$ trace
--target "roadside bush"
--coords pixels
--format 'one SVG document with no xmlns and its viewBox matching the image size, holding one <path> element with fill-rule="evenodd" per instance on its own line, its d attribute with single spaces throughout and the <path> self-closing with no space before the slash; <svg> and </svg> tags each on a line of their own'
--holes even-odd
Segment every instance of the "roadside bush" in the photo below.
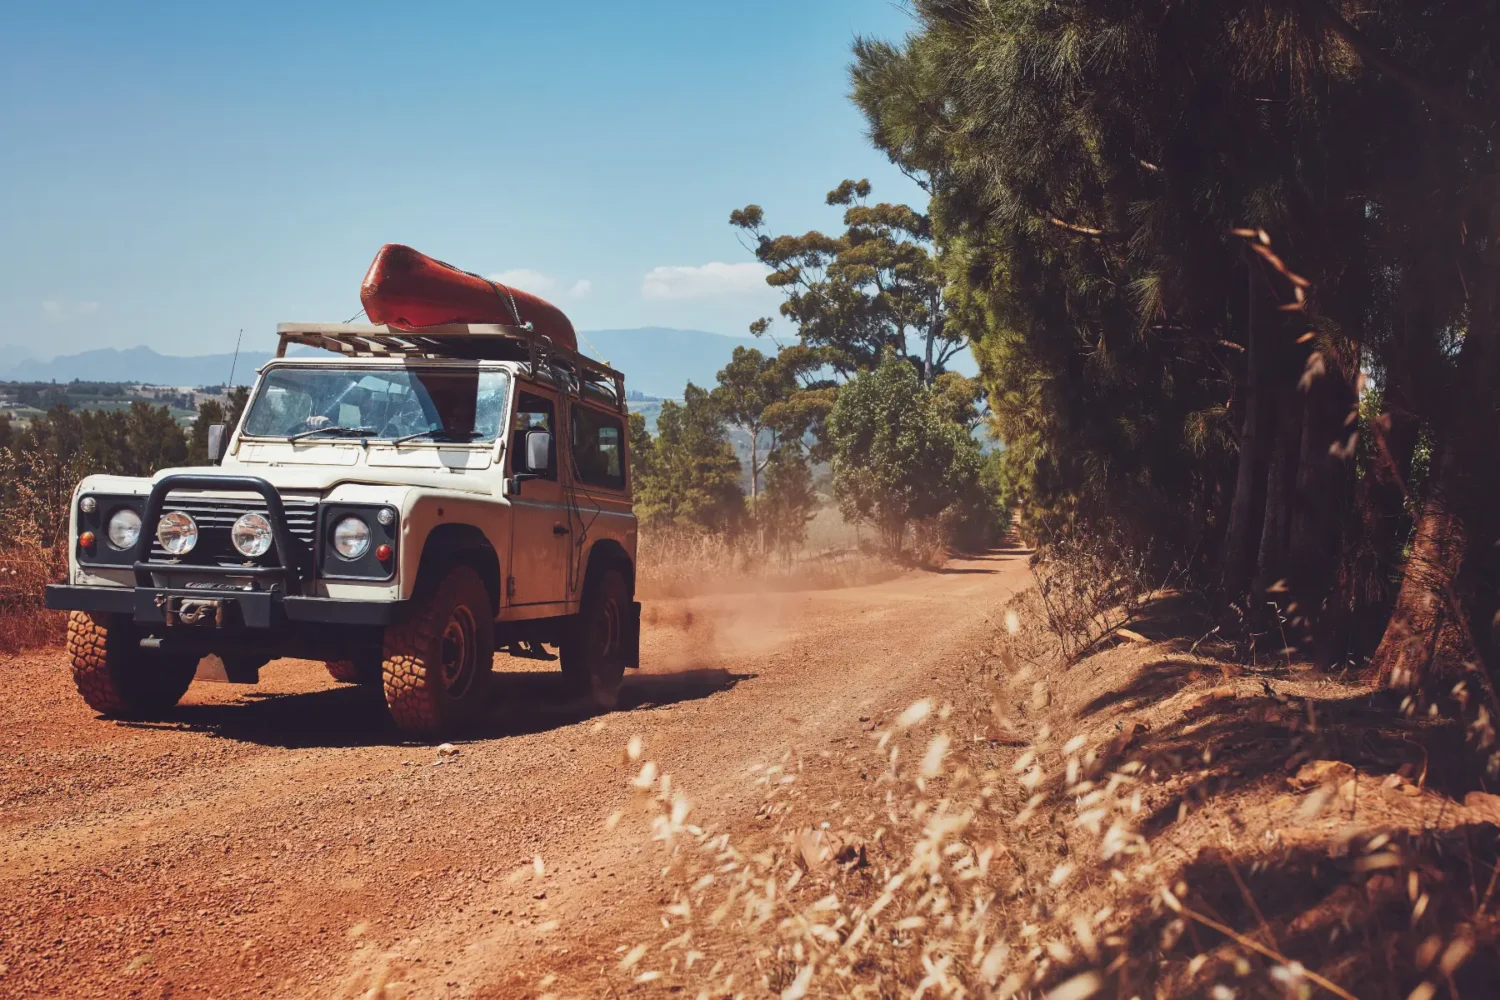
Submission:
<svg viewBox="0 0 1500 1000">
<path fill-rule="evenodd" d="M 0 653 L 61 641 L 65 616 L 44 609 L 44 587 L 62 579 L 66 569 L 70 505 L 74 487 L 85 476 L 96 473 L 150 475 L 158 469 L 183 463 L 188 456 L 188 439 L 172 419 L 168 409 L 137 401 L 128 410 L 76 412 L 60 404 L 22 429 L 6 424 L 4 445 L 0 447 Z"/>
<path fill-rule="evenodd" d="M 1169 578 L 1151 579 L 1152 550 L 1137 547 L 1125 532 L 1106 523 L 1065 526 L 1041 541 L 1030 565 L 1048 628 L 1057 639 L 1066 662 L 1074 662 L 1137 617 L 1151 597 L 1165 586 Z"/>
<path fill-rule="evenodd" d="M 835 494 L 847 519 L 868 522 L 877 529 L 888 554 L 900 557 L 907 541 L 909 525 L 926 521 L 975 532 L 992 510 L 991 500 L 984 498 L 981 472 L 984 462 L 979 447 L 964 427 L 944 415 L 944 398 L 922 382 L 915 367 L 889 351 L 876 369 L 860 373 L 841 389 L 827 424 L 832 445 Z"/>
</svg>

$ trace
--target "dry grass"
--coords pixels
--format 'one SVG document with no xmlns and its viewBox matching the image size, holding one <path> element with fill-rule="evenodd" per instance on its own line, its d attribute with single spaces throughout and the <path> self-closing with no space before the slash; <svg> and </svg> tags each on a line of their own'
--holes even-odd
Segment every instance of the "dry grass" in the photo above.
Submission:
<svg viewBox="0 0 1500 1000">
<path fill-rule="evenodd" d="M 1169 607 L 1154 624 L 1158 640 L 1130 639 L 1069 667 L 1034 590 L 1006 609 L 993 646 L 953 688 L 875 719 L 869 733 L 834 739 L 835 750 L 775 755 L 745 778 L 759 787 L 758 830 L 738 837 L 695 821 L 690 793 L 651 762 L 640 740 L 631 741 L 633 807 L 611 816 L 609 828 L 639 829 L 663 851 L 667 894 L 659 931 L 620 944 L 616 965 L 602 974 L 616 992 L 677 990 L 696 996 L 982 997 L 1201 996 L 1221 1000 L 1324 995 L 1399 1000 L 1488 996 L 1500 971 L 1496 918 L 1500 799 L 1476 790 L 1479 771 L 1465 771 L 1462 724 L 1410 719 L 1369 689 L 1333 683 L 1307 671 L 1254 672 L 1193 653 L 1190 622 L 1172 621 Z"/>
<path fill-rule="evenodd" d="M 60 612 L 50 611 L 44 608 L 44 589 L 47 584 L 61 579 L 61 569 L 66 557 L 37 545 L 15 544 L 0 551 L 0 653 L 13 653 L 26 648 L 56 644 L 63 640 L 65 629 L 65 616 Z"/>
</svg>

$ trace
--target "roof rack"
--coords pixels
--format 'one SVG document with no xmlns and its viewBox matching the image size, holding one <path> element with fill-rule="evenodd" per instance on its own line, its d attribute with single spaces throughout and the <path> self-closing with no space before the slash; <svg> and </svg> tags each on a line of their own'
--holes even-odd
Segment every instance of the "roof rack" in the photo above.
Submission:
<svg viewBox="0 0 1500 1000">
<path fill-rule="evenodd" d="M 319 323 L 279 323 L 277 358 L 282 358 L 291 344 L 320 348 L 351 357 L 395 357 L 476 360 L 513 360 L 527 362 L 533 374 L 546 374 L 559 367 L 592 388 L 612 391 L 616 408 L 626 412 L 623 374 L 526 327 L 491 324 L 451 324 L 406 331 L 383 325 Z"/>
</svg>

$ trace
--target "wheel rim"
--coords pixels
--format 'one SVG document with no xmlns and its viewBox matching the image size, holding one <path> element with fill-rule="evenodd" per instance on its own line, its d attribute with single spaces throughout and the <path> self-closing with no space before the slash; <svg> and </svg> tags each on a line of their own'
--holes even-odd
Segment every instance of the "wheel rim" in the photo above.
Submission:
<svg viewBox="0 0 1500 1000">
<path fill-rule="evenodd" d="M 607 660 L 617 653 L 621 645 L 621 617 L 618 603 L 613 598 L 603 602 L 599 637 L 600 645 L 599 652 L 601 660 Z"/>
<path fill-rule="evenodd" d="M 474 618 L 467 607 L 459 606 L 454 609 L 442 635 L 440 673 L 444 689 L 452 697 L 460 697 L 467 692 L 475 676 L 476 632 Z"/>
</svg>

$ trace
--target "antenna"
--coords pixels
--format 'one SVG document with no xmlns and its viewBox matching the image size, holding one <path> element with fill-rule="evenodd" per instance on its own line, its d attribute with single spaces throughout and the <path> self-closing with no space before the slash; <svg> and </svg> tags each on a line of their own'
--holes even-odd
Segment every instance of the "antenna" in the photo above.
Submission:
<svg viewBox="0 0 1500 1000">
<path fill-rule="evenodd" d="M 242 327 L 237 336 L 236 346 L 232 362 L 232 365 L 228 385 L 225 389 L 233 388 L 235 371 L 237 367 L 237 359 L 243 332 Z"/>
<path fill-rule="evenodd" d="M 601 361 L 608 367 L 609 361 L 603 357 L 601 352 L 590 343 L 584 335 L 580 332 L 575 331 L 577 336 L 594 354 L 597 360 Z"/>
</svg>

